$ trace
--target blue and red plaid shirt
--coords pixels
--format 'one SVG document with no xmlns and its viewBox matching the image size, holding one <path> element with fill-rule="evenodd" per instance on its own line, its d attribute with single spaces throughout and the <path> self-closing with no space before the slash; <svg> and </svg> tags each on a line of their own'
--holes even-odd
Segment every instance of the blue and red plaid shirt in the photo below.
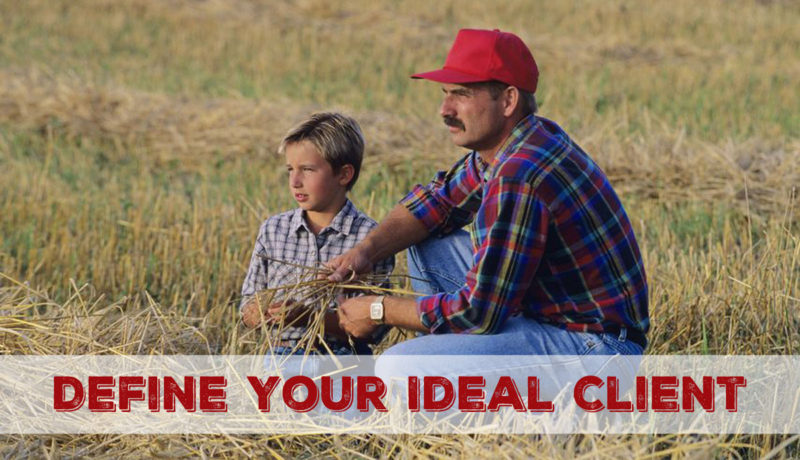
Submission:
<svg viewBox="0 0 800 460">
<path fill-rule="evenodd" d="M 530 115 L 519 122 L 490 165 L 485 164 L 477 152 L 471 152 L 446 172 L 440 172 L 428 186 L 417 185 L 401 202 L 435 235 L 445 233 L 470 223 L 474 258 L 463 288 L 458 291 L 418 297 L 417 306 L 422 322 L 433 333 L 496 334 L 510 315 L 518 313 L 573 331 L 596 332 L 619 332 L 623 327 L 642 336 L 649 329 L 648 296 L 645 270 L 629 219 L 603 171 L 592 160 L 558 125 L 546 119 Z"/>
</svg>

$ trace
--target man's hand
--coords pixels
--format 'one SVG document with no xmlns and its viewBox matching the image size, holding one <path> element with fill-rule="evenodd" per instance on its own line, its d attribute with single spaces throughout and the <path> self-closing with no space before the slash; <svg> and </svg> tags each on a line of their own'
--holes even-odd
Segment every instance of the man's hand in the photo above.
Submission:
<svg viewBox="0 0 800 460">
<path fill-rule="evenodd" d="M 343 254 L 332 259 L 328 262 L 327 267 L 334 271 L 328 277 L 329 281 L 337 283 L 342 282 L 354 275 L 359 275 L 369 273 L 373 270 L 373 265 L 367 252 L 358 245 Z"/>
<path fill-rule="evenodd" d="M 293 301 L 289 300 L 282 302 L 273 303 L 269 305 L 262 305 L 263 312 L 259 312 L 258 303 L 254 297 L 252 300 L 243 307 L 241 311 L 243 323 L 250 328 L 254 328 L 261 324 L 262 320 L 269 323 L 278 321 L 282 310 L 289 308 L 286 314 L 285 323 L 290 323 L 302 315 L 307 314 L 307 310 L 298 305 L 295 305 Z"/>
<path fill-rule="evenodd" d="M 348 299 L 343 303 L 339 305 L 338 311 L 340 327 L 348 334 L 357 338 L 367 338 L 380 326 L 370 318 L 370 304 L 377 298 L 374 296 L 359 296 Z"/>
<path fill-rule="evenodd" d="M 373 267 L 373 261 L 379 261 L 391 256 L 425 239 L 428 235 L 428 231 L 423 223 L 419 220 L 402 204 L 397 204 L 385 219 L 358 244 L 352 249 L 328 262 L 327 267 L 334 271 L 327 278 L 330 282 L 339 283 L 348 279 L 354 274 L 357 276 L 371 272 Z"/>
</svg>

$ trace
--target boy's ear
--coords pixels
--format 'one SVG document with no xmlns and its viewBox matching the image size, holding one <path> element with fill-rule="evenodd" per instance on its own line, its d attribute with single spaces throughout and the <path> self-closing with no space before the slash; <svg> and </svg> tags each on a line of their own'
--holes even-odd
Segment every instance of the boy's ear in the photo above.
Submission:
<svg viewBox="0 0 800 460">
<path fill-rule="evenodd" d="M 338 175 L 338 181 L 341 186 L 347 186 L 354 177 L 355 170 L 352 164 L 346 164 L 341 166 Z"/>
</svg>

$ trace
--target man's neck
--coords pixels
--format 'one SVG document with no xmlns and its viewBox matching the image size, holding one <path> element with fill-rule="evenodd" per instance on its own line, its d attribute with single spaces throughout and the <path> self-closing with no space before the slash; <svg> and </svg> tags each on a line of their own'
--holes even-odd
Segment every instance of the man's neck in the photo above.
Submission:
<svg viewBox="0 0 800 460">
<path fill-rule="evenodd" d="M 497 154 L 497 153 L 499 146 L 497 148 L 490 150 L 485 150 L 477 151 L 484 163 L 488 164 L 486 165 L 491 165 L 494 158 Z"/>
<path fill-rule="evenodd" d="M 500 140 L 490 147 L 485 149 L 476 150 L 486 164 L 491 165 L 494 159 L 499 152 L 501 148 L 505 145 L 514 129 L 518 125 L 520 121 L 527 117 L 527 115 L 518 115 L 518 116 L 508 119 L 503 128 L 500 135 L 498 137 Z"/>
</svg>

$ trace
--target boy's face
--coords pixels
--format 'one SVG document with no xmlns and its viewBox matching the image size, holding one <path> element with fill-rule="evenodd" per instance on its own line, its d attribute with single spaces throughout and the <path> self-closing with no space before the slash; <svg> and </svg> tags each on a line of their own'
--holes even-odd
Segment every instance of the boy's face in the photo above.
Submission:
<svg viewBox="0 0 800 460">
<path fill-rule="evenodd" d="M 318 152 L 315 146 L 306 140 L 296 143 L 290 144 L 285 147 L 286 164 L 290 191 L 300 207 L 306 211 L 325 213 L 333 213 L 338 212 L 346 193 L 346 186 L 349 180 L 344 172 L 345 167 L 341 168 L 340 174 L 335 174 L 332 167 Z"/>
</svg>

